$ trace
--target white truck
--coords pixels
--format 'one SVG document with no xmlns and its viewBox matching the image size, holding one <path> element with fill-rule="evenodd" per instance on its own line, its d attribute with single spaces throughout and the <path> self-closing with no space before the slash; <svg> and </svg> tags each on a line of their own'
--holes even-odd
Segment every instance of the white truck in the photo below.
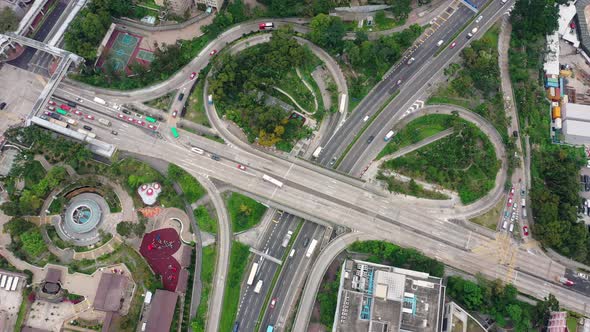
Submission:
<svg viewBox="0 0 590 332">
<path fill-rule="evenodd" d="M 99 117 L 98 122 L 102 124 L 110 127 L 111 125 L 111 124 L 110 120 L 105 119 L 101 118 L 100 119 Z"/>
<path fill-rule="evenodd" d="M 264 180 L 271 183 L 280 188 L 282 188 L 283 184 L 282 182 L 269 176 L 265 174 L 263 174 L 263 180 Z"/>
<path fill-rule="evenodd" d="M 320 147 L 317 147 L 313 153 L 312 157 L 317 159 L 319 156 L 322 150 L 322 149 L 321 145 Z"/>
<path fill-rule="evenodd" d="M 106 105 L 106 101 L 103 99 L 96 97 L 94 97 L 93 101 L 97 103 L 102 105 Z"/>
<path fill-rule="evenodd" d="M 315 250 L 316 247 L 318 243 L 319 242 L 315 239 L 313 239 L 306 253 L 306 257 L 308 258 L 311 257 L 311 256 Z"/>
<path fill-rule="evenodd" d="M 384 140 L 385 142 L 386 140 L 386 142 L 390 140 L 395 134 L 396 133 L 392 130 L 391 130 L 385 135 Z"/>
<path fill-rule="evenodd" d="M 258 281 L 254 289 L 254 293 L 258 294 L 258 292 L 259 294 L 263 284 L 263 280 L 258 280 Z"/>
<path fill-rule="evenodd" d="M 67 119 L 66 122 L 71 125 L 74 126 L 75 126 L 79 123 L 76 120 L 72 119 Z"/>
</svg>

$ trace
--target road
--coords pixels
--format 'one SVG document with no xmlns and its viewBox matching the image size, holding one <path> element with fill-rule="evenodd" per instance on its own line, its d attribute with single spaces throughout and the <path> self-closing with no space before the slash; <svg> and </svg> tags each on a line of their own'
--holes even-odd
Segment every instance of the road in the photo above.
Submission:
<svg viewBox="0 0 590 332">
<path fill-rule="evenodd" d="M 322 164 L 327 164 L 330 158 L 339 158 L 360 131 L 362 124 L 359 120 L 366 115 L 374 115 L 388 97 L 396 91 L 390 87 L 399 79 L 406 75 L 397 97 L 388 105 L 384 109 L 358 138 L 356 142 L 340 163 L 338 170 L 357 176 L 378 154 L 384 147 L 386 143 L 382 139 L 390 129 L 406 115 L 406 111 L 418 100 L 425 100 L 430 91 L 430 84 L 440 78 L 443 70 L 461 51 L 471 41 L 465 37 L 473 27 L 478 26 L 479 30 L 472 40 L 484 33 L 504 12 L 514 1 L 503 4 L 499 1 L 492 1 L 488 7 L 478 14 L 484 16 L 480 23 L 472 23 L 456 37 L 457 46 L 452 49 L 447 47 L 438 56 L 433 57 L 439 48 L 436 44 L 438 40 L 450 41 L 452 36 L 475 14 L 464 6 L 460 7 L 414 54 L 415 61 L 409 66 L 401 66 L 387 79 L 379 84 L 386 84 L 380 89 L 375 89 L 374 93 L 383 96 L 375 101 L 371 94 L 364 99 L 371 106 L 367 108 L 359 107 L 350 118 L 351 122 L 350 128 L 338 132 L 327 147 L 327 153 L 322 160 Z M 366 144 L 370 135 L 376 138 L 371 144 Z"/>
<path fill-rule="evenodd" d="M 264 258 L 256 255 L 253 261 L 259 264 L 258 271 L 252 285 L 245 285 L 242 289 L 242 293 L 238 310 L 236 321 L 240 323 L 240 331 L 254 331 L 267 294 L 270 290 L 271 284 L 276 271 L 280 266 L 276 263 Z M 300 220 L 292 214 L 284 213 L 280 217 L 278 211 L 273 217 L 273 220 L 279 220 L 279 223 L 272 223 L 263 239 L 261 247 L 256 249 L 268 255 L 281 260 L 286 248 L 282 247 L 282 243 L 288 231 L 294 232 Z M 259 280 L 263 281 L 262 287 L 259 294 L 254 292 L 254 288 Z M 250 272 L 252 264 L 250 264 L 246 274 L 246 279 Z"/>
<path fill-rule="evenodd" d="M 271 297 L 276 299 L 276 305 L 274 309 L 268 309 L 265 314 L 261 326 L 262 330 L 269 325 L 273 325 L 276 329 L 284 327 L 289 315 L 294 307 L 297 299 L 297 295 L 303 287 L 303 283 L 308 275 L 309 269 L 313 260 L 305 257 L 307 249 L 309 245 L 305 246 L 305 240 L 320 239 L 324 231 L 324 227 L 314 223 L 309 222 L 305 222 L 292 248 L 295 250 L 293 257 L 289 257 L 283 265 L 282 270 Z"/>
</svg>

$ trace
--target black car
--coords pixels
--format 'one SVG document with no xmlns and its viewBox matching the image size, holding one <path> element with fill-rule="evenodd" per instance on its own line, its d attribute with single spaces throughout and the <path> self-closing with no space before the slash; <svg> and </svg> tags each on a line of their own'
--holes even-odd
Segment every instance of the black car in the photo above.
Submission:
<svg viewBox="0 0 590 332">
<path fill-rule="evenodd" d="M 218 155 L 214 154 L 212 154 L 211 157 L 211 159 L 216 160 L 214 161 L 219 161 L 221 159 Z"/>
<path fill-rule="evenodd" d="M 131 115 L 131 112 L 128 110 L 127 109 L 123 109 L 122 112 L 126 114 Z"/>
<path fill-rule="evenodd" d="M 0 105 L 0 110 L 4 110 L 7 104 L 5 103 L 7 102 L 1 102 Z"/>
<path fill-rule="evenodd" d="M 179 101 L 183 101 L 182 100 L 184 96 L 184 93 L 181 93 L 178 98 Z"/>
<path fill-rule="evenodd" d="M 69 106 L 74 108 L 78 105 L 74 102 L 68 101 L 67 104 Z"/>
<path fill-rule="evenodd" d="M 91 131 L 92 129 L 93 128 L 87 125 L 85 125 L 82 127 L 86 130 Z"/>
<path fill-rule="evenodd" d="M 370 136 L 367 140 L 367 144 L 369 144 L 374 140 L 374 136 Z"/>
<path fill-rule="evenodd" d="M 303 246 L 304 247 L 306 247 L 309 243 L 309 237 L 307 237 L 304 239 Z"/>
</svg>

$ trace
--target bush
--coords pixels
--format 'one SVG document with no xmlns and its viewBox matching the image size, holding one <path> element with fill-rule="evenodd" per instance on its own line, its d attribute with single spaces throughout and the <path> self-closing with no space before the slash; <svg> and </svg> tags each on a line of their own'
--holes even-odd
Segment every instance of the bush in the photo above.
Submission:
<svg viewBox="0 0 590 332">
<path fill-rule="evenodd" d="M 177 182 L 181 187 L 186 199 L 190 204 L 196 201 L 204 195 L 206 191 L 194 177 L 178 166 L 173 164 L 169 164 L 168 171 L 168 177 L 173 181 Z"/>
<path fill-rule="evenodd" d="M 202 205 L 194 209 L 193 213 L 200 230 L 206 232 L 214 234 L 218 233 L 217 232 L 217 221 L 210 213 L 206 206 Z"/>
<path fill-rule="evenodd" d="M 39 228 L 35 227 L 22 234 L 20 237 L 23 247 L 24 251 L 27 253 L 30 258 L 35 258 L 39 256 L 43 253 L 47 251 L 47 247 L 40 232 Z"/>
<path fill-rule="evenodd" d="M 267 208 L 263 205 L 253 199 L 238 193 L 232 193 L 227 201 L 228 211 L 231 217 L 233 232 L 240 232 L 249 229 L 258 223 L 265 212 Z"/>
</svg>

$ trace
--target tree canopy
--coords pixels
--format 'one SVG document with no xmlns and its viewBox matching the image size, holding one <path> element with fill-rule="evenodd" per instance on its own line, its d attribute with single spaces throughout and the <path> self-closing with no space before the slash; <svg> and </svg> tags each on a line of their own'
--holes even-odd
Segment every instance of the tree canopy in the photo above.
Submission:
<svg viewBox="0 0 590 332">
<path fill-rule="evenodd" d="M 12 9 L 8 7 L 4 7 L 0 12 L 0 33 L 3 33 L 9 31 L 14 31 L 17 29 L 19 20 L 18 18 Z"/>
</svg>

